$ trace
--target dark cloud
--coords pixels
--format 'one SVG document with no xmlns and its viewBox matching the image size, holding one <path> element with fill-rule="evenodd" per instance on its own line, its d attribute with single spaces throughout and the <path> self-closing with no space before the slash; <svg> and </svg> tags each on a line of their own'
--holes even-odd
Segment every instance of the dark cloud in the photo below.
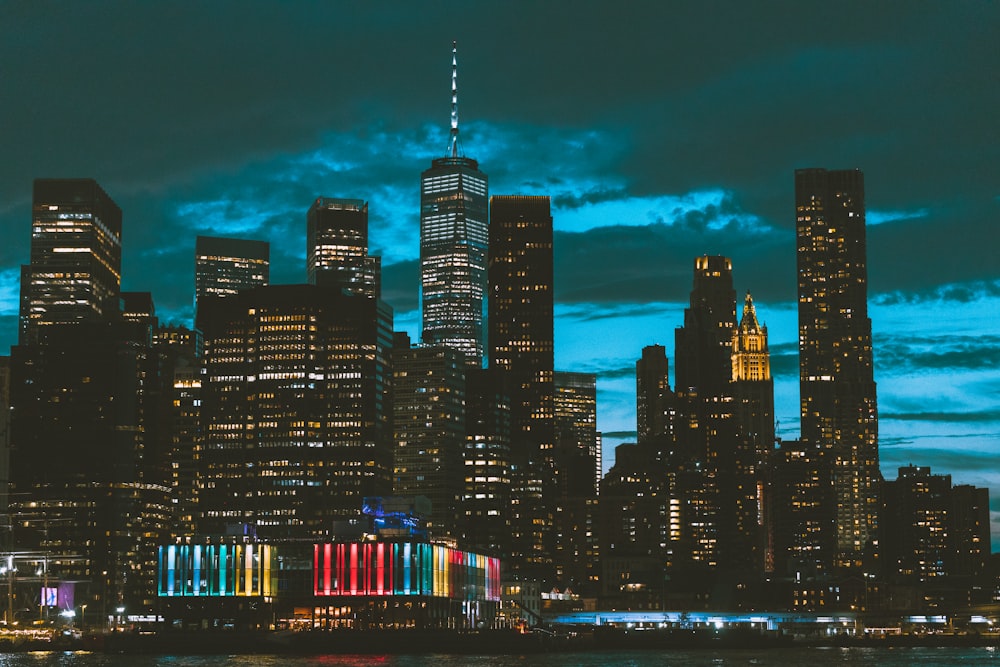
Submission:
<svg viewBox="0 0 1000 667">
<path fill-rule="evenodd" d="M 610 431 L 608 432 L 603 432 L 602 435 L 604 438 L 611 439 L 634 439 L 638 436 L 636 431 Z"/>
<path fill-rule="evenodd" d="M 892 420 L 903 421 L 935 422 L 952 423 L 972 423 L 995 422 L 1000 423 L 1000 409 L 992 409 L 972 412 L 947 412 L 933 411 L 905 413 L 881 411 L 879 415 L 880 421 Z"/>
<path fill-rule="evenodd" d="M 880 367 L 895 373 L 1000 367 L 1000 335 L 985 333 L 977 336 L 963 335 L 952 335 L 910 336 L 894 334 L 876 336 L 877 358 Z"/>
<path fill-rule="evenodd" d="M 420 269 L 418 260 L 412 260 L 382 266 L 382 289 L 383 299 L 399 311 L 409 311 L 419 309 L 419 299 Z"/>
</svg>

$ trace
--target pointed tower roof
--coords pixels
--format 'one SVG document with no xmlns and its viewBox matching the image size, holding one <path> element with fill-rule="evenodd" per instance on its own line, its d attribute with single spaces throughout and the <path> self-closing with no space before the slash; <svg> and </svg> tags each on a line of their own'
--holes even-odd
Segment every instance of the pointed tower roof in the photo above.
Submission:
<svg viewBox="0 0 1000 667">
<path fill-rule="evenodd" d="M 451 157 L 458 157 L 458 140 L 459 136 L 458 121 L 458 102 L 457 79 L 457 41 L 453 41 L 452 62 L 452 81 L 451 85 L 452 93 L 451 120 L 449 152 L 447 153 Z"/>
<path fill-rule="evenodd" d="M 742 317 L 740 321 L 739 328 L 744 331 L 758 331 L 762 328 L 759 323 L 756 315 L 756 311 L 750 291 L 748 290 L 746 294 Z"/>
</svg>

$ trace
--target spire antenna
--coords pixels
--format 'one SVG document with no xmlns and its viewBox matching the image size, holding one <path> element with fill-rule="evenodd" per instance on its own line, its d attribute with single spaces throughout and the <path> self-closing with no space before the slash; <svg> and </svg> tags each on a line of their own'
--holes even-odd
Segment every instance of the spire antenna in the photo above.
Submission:
<svg viewBox="0 0 1000 667">
<path fill-rule="evenodd" d="M 458 101 L 457 78 L 457 41 L 453 41 L 452 62 L 452 75 L 451 84 L 452 96 L 451 117 L 450 140 L 450 149 L 449 153 L 451 157 L 458 157 Z"/>
</svg>

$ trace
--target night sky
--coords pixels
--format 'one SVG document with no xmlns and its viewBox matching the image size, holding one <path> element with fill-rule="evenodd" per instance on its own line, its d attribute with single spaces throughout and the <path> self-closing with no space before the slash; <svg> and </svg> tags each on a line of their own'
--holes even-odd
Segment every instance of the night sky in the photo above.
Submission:
<svg viewBox="0 0 1000 667">
<path fill-rule="evenodd" d="M 305 282 L 305 212 L 316 195 L 369 200 L 371 251 L 383 255 L 384 298 L 396 309 L 396 327 L 418 338 L 419 174 L 448 149 L 451 43 L 458 40 L 461 147 L 489 175 L 491 194 L 550 194 L 555 226 L 556 369 L 597 373 L 606 469 L 616 444 L 635 438 L 634 365 L 644 345 L 665 344 L 673 367 L 673 339 L 691 288 L 694 256 L 715 253 L 732 257 L 737 294 L 751 290 L 769 333 L 780 436 L 798 437 L 797 334 L 793 178 L 796 167 L 861 168 L 866 177 L 870 314 L 873 322 L 882 470 L 891 479 L 901 464 L 929 465 L 959 482 L 991 487 L 995 544 L 1000 545 L 1000 127 L 1000 3 L 972 1 L 832 2 L 575 2 L 219 2 L 197 3 L 5 2 L 0 5 L 0 351 L 16 342 L 19 267 L 29 257 L 31 184 L 35 177 L 95 177 L 124 211 L 123 289 L 152 292 L 161 321 L 189 324 L 192 318 L 194 239 L 201 234 L 270 240 L 273 283 Z"/>
</svg>

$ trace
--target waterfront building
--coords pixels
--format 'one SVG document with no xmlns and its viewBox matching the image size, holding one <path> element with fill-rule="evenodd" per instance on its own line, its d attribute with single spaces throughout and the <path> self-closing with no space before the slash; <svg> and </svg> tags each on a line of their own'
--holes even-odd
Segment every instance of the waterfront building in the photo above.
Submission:
<svg viewBox="0 0 1000 667">
<path fill-rule="evenodd" d="M 827 553 L 827 567 L 860 568 L 878 530 L 878 489 L 881 478 L 879 470 L 876 385 L 873 378 L 871 322 L 868 316 L 864 177 L 860 170 L 800 169 L 795 172 L 801 426 L 801 439 L 829 451 L 836 517 L 833 553 Z"/>
<path fill-rule="evenodd" d="M 882 515 L 885 519 L 880 540 L 882 561 L 889 580 L 925 583 L 949 577 L 975 577 L 983 573 L 990 537 L 989 523 L 987 519 L 988 489 L 965 485 L 953 486 L 951 475 L 932 474 L 930 467 L 910 465 L 898 468 L 898 479 L 884 481 L 882 493 Z"/>
<path fill-rule="evenodd" d="M 425 495 L 431 502 L 430 514 L 427 518 L 427 530 L 432 539 L 455 538 L 458 533 L 460 505 L 464 490 L 463 451 L 466 439 L 465 400 L 465 359 L 459 351 L 443 346 L 410 347 L 408 336 L 402 335 L 392 350 L 393 393 L 393 493 L 402 496 Z"/>
<path fill-rule="evenodd" d="M 555 491 L 553 402 L 554 376 L 553 230 L 549 196 L 491 196 L 488 273 L 490 368 L 508 374 L 511 400 L 511 467 L 512 487 L 510 523 L 512 543 L 511 568 L 529 571 L 542 578 L 551 577 L 552 554 L 551 533 L 553 519 L 550 501 Z"/>
<path fill-rule="evenodd" d="M 368 202 L 358 199 L 346 199 L 318 197 L 307 211 L 307 271 L 309 284 L 331 285 L 348 292 L 374 298 L 381 298 L 381 258 L 368 255 Z"/>
<path fill-rule="evenodd" d="M 180 622 L 187 627 L 215 627 L 221 621 L 242 629 L 276 628 L 313 631 L 334 630 L 447 629 L 466 630 L 494 627 L 501 595 L 499 559 L 422 541 L 389 539 L 385 540 L 301 542 L 269 542 L 242 538 L 214 537 L 206 539 L 184 538 L 158 547 L 156 573 L 160 611 L 166 623 Z"/>
<path fill-rule="evenodd" d="M 263 241 L 234 238 L 223 238 L 197 235 L 195 249 L 195 293 L 196 323 L 200 322 L 198 306 L 202 298 L 208 295 L 233 295 L 242 290 L 269 284 L 270 252 L 269 243 Z"/>
<path fill-rule="evenodd" d="M 45 554 L 42 576 L 49 581 L 77 581 L 77 601 L 97 607 L 151 602 L 153 588 L 146 540 L 158 540 L 167 533 L 168 496 L 156 475 L 155 453 L 145 437 L 150 382 L 149 325 L 155 318 L 149 293 L 125 293 L 123 316 L 120 282 L 122 214 L 108 194 L 92 179 L 36 179 L 33 190 L 31 261 L 22 268 L 20 341 L 12 348 L 10 366 L 10 512 L 15 518 L 12 541 L 22 548 Z M 43 604 L 43 619 L 53 611 Z"/>
<path fill-rule="evenodd" d="M 392 312 L 382 301 L 345 291 L 334 285 L 285 285 L 254 288 L 229 297 L 210 297 L 204 324 L 205 369 L 201 385 L 203 444 L 200 455 L 199 533 L 223 534 L 228 525 L 246 525 L 259 537 L 329 537 L 335 521 L 357 519 L 363 497 L 386 495 L 391 487 L 391 378 L 388 359 L 392 343 Z"/>
<path fill-rule="evenodd" d="M 478 169 L 478 161 L 460 154 L 457 103 L 457 50 L 453 45 L 452 60 L 452 109 L 450 139 L 447 155 L 432 160 L 432 166 L 421 174 L 420 215 L 420 241 L 422 341 L 425 345 L 444 345 L 462 352 L 469 366 L 482 367 L 484 355 L 484 307 L 486 303 L 488 223 L 488 178 Z"/>
</svg>

